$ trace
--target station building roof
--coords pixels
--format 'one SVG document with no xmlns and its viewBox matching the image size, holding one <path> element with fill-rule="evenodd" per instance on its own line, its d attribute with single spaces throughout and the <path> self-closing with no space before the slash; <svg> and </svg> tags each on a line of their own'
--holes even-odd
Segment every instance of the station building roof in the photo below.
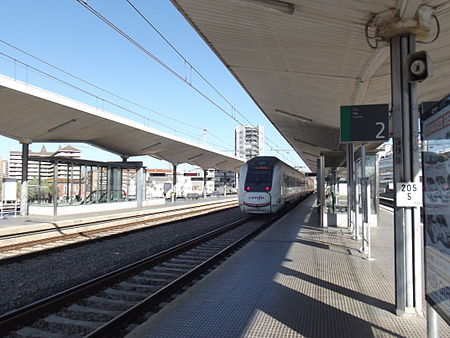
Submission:
<svg viewBox="0 0 450 338">
<path fill-rule="evenodd" d="M 0 75 L 0 134 L 23 143 L 44 142 L 80 142 L 89 144 L 124 157 L 148 155 L 175 164 L 186 163 L 204 168 L 212 168 L 228 171 L 237 171 L 245 162 L 229 155 L 225 154 L 159 131 L 136 122 L 44 90 Z"/>
<path fill-rule="evenodd" d="M 373 1 L 351 0 L 327 0 L 315 1 L 293 0 L 224 0 L 220 1 L 202 0 L 172 0 L 172 2 L 236 78 L 258 106 L 305 162 L 311 170 L 315 171 L 316 161 L 321 151 L 337 151 L 345 149 L 339 141 L 340 115 L 340 106 L 391 103 L 389 46 L 382 42 L 374 50 L 368 44 L 365 32 L 366 25 L 375 13 L 387 13 L 395 8 L 403 19 L 411 19 L 421 5 L 432 9 L 430 40 L 439 32 L 434 17 L 439 21 L 440 27 L 439 37 L 431 44 L 417 44 L 416 50 L 426 50 L 433 61 L 434 75 L 417 86 L 419 102 L 438 101 L 450 91 L 450 2 L 443 0 L 381 0 Z"/>
</svg>

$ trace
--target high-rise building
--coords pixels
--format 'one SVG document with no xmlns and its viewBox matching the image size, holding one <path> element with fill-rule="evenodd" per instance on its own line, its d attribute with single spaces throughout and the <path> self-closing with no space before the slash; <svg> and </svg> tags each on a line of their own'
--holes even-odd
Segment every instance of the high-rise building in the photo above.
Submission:
<svg viewBox="0 0 450 338">
<path fill-rule="evenodd" d="M 258 126 L 254 127 L 250 126 L 244 126 L 240 125 L 235 128 L 235 156 L 244 160 L 248 160 L 254 157 L 263 155 L 264 143 L 264 126 Z"/>
</svg>

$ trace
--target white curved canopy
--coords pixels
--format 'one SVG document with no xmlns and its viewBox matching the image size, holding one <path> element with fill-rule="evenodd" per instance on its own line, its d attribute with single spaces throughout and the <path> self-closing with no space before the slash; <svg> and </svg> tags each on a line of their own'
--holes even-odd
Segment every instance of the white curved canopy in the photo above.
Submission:
<svg viewBox="0 0 450 338">
<path fill-rule="evenodd" d="M 175 164 L 188 163 L 205 169 L 210 168 L 237 172 L 245 162 L 231 156 L 156 130 L 138 123 L 93 107 L 17 81 L 0 75 L 0 134 L 23 143 L 44 142 L 84 142 L 125 157 L 148 155 Z"/>
<path fill-rule="evenodd" d="M 335 151 L 343 148 L 339 144 L 340 106 L 347 105 L 390 103 L 390 72 L 389 47 L 379 45 L 379 49 L 371 49 L 366 41 L 365 26 L 373 13 L 379 13 L 397 8 L 402 18 L 414 15 L 420 6 L 431 6 L 441 26 L 438 40 L 430 44 L 417 44 L 417 50 L 426 50 L 434 61 L 434 76 L 418 85 L 419 102 L 440 100 L 450 92 L 450 2 L 445 0 L 381 0 L 373 1 L 351 0 L 327 0 L 315 1 L 293 0 L 278 1 L 270 0 L 172 0 L 172 2 L 198 32 L 250 95 L 259 107 L 311 169 L 315 171 L 317 157 L 321 151 Z M 431 40 L 436 32 L 436 24 L 432 21 Z"/>
</svg>

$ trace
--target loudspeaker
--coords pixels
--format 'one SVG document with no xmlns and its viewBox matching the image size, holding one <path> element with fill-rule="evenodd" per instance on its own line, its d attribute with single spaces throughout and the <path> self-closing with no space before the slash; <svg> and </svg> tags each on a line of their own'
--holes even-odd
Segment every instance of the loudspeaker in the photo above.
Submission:
<svg viewBox="0 0 450 338">
<path fill-rule="evenodd" d="M 432 76 L 432 60 L 425 51 L 420 51 L 407 55 L 408 75 L 408 82 L 420 82 L 427 78 L 427 77 Z"/>
</svg>

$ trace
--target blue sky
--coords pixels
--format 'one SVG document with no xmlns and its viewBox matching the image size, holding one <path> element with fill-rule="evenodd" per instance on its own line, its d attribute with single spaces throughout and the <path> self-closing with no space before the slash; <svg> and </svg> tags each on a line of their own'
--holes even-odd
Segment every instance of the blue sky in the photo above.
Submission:
<svg viewBox="0 0 450 338">
<path fill-rule="evenodd" d="M 145 107 L 149 110 L 134 106 L 62 73 L 0 42 L 0 74 L 40 87 L 148 125 L 156 129 L 199 143 L 203 141 L 203 129 L 207 130 L 206 141 L 217 145 L 206 144 L 233 155 L 234 143 L 234 129 L 237 123 L 187 85 L 129 42 L 74 0 L 1 0 L 0 5 L 0 28 L 2 40 L 72 74 Z M 131 1 L 146 17 L 181 53 L 196 69 L 226 97 L 228 101 L 254 125 L 263 125 L 268 138 L 282 150 L 291 148 L 203 41 L 168 0 Z M 184 62 L 132 8 L 125 0 L 108 1 L 88 0 L 88 4 L 108 19 L 183 77 L 187 78 L 197 87 L 229 113 L 233 109 L 187 67 Z M 117 160 L 117 156 L 83 144 L 75 144 L 82 152 L 82 158 L 110 161 Z M 0 157 L 7 159 L 11 150 L 20 150 L 21 146 L 18 142 L 0 136 Z M 282 157 L 265 145 L 265 155 L 276 155 L 292 165 L 304 165 L 293 150 Z M 33 71 L 32 66 L 92 93 L 88 95 Z M 133 159 L 142 160 L 148 167 L 169 168 L 171 164 L 147 157 Z M 126 106 L 138 114 L 146 116 L 146 120 L 111 105 L 95 96 Z M 151 111 L 162 114 L 196 127 L 192 127 L 163 117 Z M 43 144 L 32 144 L 31 149 L 38 152 Z M 48 150 L 56 150 L 57 144 L 46 144 Z M 241 122 L 245 123 L 244 119 L 237 115 Z"/>
</svg>

